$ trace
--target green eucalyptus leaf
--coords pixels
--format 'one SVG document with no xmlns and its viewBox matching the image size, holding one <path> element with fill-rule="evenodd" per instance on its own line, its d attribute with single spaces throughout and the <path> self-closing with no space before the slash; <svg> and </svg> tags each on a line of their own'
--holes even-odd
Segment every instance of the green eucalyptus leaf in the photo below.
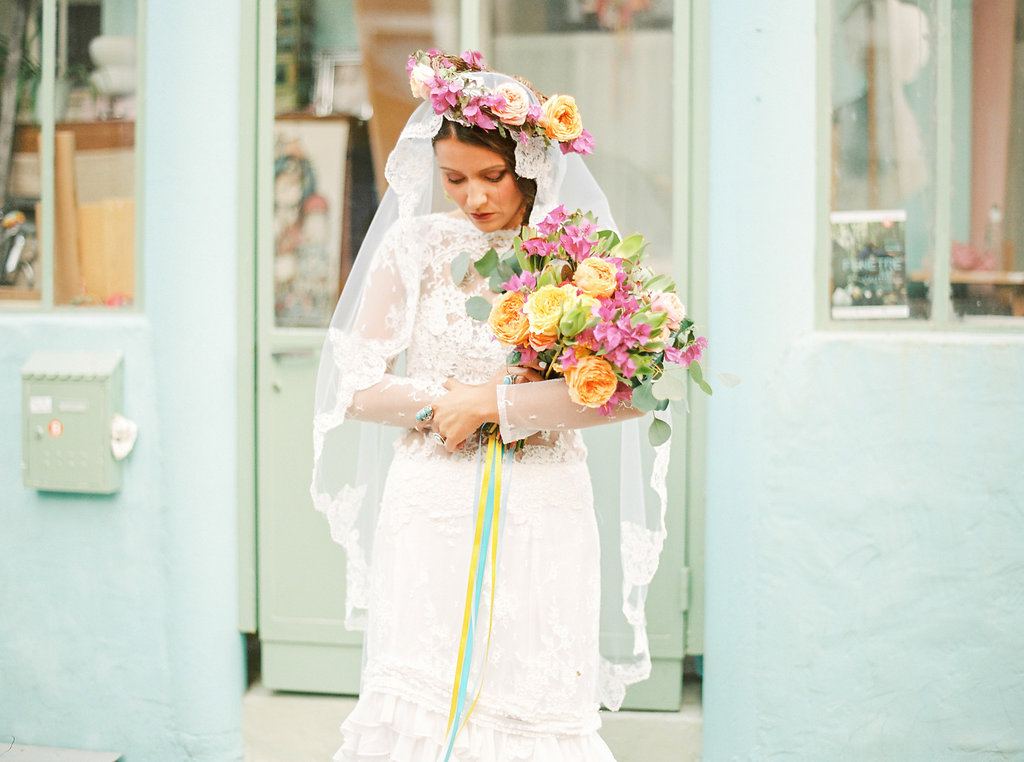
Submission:
<svg viewBox="0 0 1024 762">
<path fill-rule="evenodd" d="M 666 371 L 652 386 L 652 392 L 654 397 L 660 400 L 678 400 L 683 399 L 686 395 L 686 384 L 685 377 L 672 373 Z"/>
<path fill-rule="evenodd" d="M 494 293 L 502 293 L 502 284 L 507 280 L 499 271 L 495 270 L 491 275 L 489 279 L 489 287 Z"/>
<path fill-rule="evenodd" d="M 644 382 L 639 386 L 633 389 L 630 401 L 631 406 L 643 412 L 649 412 L 658 409 L 659 401 L 653 396 L 651 383 L 649 380 Z"/>
<path fill-rule="evenodd" d="M 668 441 L 671 435 L 671 426 L 666 422 L 658 418 L 653 418 L 648 431 L 648 437 L 652 446 L 657 447 Z"/>
<path fill-rule="evenodd" d="M 700 385 L 704 381 L 702 369 L 699 363 L 700 362 L 692 361 L 688 367 L 688 371 L 690 376 L 696 384 Z"/>
<path fill-rule="evenodd" d="M 465 304 L 466 311 L 469 316 L 479 321 L 486 322 L 490 315 L 492 306 L 488 300 L 482 297 L 474 296 L 467 300 Z"/>
<path fill-rule="evenodd" d="M 498 260 L 498 255 L 495 249 L 491 248 L 479 259 L 473 264 L 480 275 L 485 278 L 491 275 L 497 266 Z"/>
<path fill-rule="evenodd" d="M 469 252 L 462 252 L 456 256 L 451 265 L 451 273 L 454 284 L 461 284 L 465 279 L 469 268 L 471 256 Z"/>
</svg>

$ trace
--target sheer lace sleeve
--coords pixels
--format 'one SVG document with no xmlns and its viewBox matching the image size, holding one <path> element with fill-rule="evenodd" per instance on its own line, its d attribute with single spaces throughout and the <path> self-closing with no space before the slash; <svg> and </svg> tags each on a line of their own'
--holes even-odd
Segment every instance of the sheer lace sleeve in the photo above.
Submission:
<svg viewBox="0 0 1024 762">
<path fill-rule="evenodd" d="M 409 243 L 406 226 L 399 224 L 385 237 L 371 271 L 351 329 L 348 333 L 334 332 L 331 339 L 335 352 L 335 361 L 339 369 L 339 406 L 345 418 L 398 426 L 413 426 L 416 412 L 444 390 L 431 383 L 397 375 L 392 372 L 396 359 L 409 345 L 420 286 L 421 264 Z"/>
<path fill-rule="evenodd" d="M 499 423 L 503 441 L 512 442 L 525 438 L 541 430 L 557 430 L 580 429 L 602 424 L 618 422 L 641 416 L 642 412 L 622 404 L 610 415 L 605 415 L 597 408 L 590 408 L 576 404 L 570 399 L 565 381 L 561 378 L 522 384 L 497 386 Z"/>
</svg>

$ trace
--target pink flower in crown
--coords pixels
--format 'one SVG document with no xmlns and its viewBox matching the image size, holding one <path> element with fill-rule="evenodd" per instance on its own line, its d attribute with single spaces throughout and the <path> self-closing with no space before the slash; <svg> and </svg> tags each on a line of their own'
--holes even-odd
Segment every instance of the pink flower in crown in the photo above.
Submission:
<svg viewBox="0 0 1024 762">
<path fill-rule="evenodd" d="M 491 107 L 495 114 L 504 124 L 518 126 L 525 122 L 529 108 L 529 97 L 525 89 L 516 83 L 506 82 L 498 86 L 493 93 L 500 99 L 500 103 Z"/>
<path fill-rule="evenodd" d="M 462 110 L 462 115 L 471 125 L 475 125 L 485 130 L 494 130 L 497 124 L 485 113 L 481 110 L 482 98 L 471 98 L 469 102 Z"/>
<path fill-rule="evenodd" d="M 430 96 L 435 113 L 442 114 L 450 108 L 458 104 L 458 95 L 462 92 L 463 84 L 460 80 L 448 80 L 438 77 L 435 86 L 430 89 Z"/>
<path fill-rule="evenodd" d="M 467 50 L 462 53 L 460 57 L 463 61 L 471 66 L 479 69 L 484 67 L 483 57 L 481 53 L 477 51 Z"/>
<path fill-rule="evenodd" d="M 594 145 L 594 141 L 592 136 L 585 128 L 580 135 L 572 141 L 567 143 L 560 143 L 560 149 L 563 154 L 574 153 L 582 155 L 586 155 L 592 152 Z"/>
<path fill-rule="evenodd" d="M 556 251 L 558 244 L 554 242 L 550 242 L 542 238 L 532 238 L 524 241 L 522 245 L 527 254 L 531 256 L 542 256 L 547 257 Z"/>
<path fill-rule="evenodd" d="M 423 63 L 414 63 L 412 58 L 409 62 L 414 64 L 409 70 L 409 78 L 410 88 L 414 97 L 422 99 L 430 98 L 432 90 L 440 84 L 439 80 L 434 70 L 429 64 Z"/>
<path fill-rule="evenodd" d="M 546 236 L 555 232 L 568 217 L 568 213 L 563 205 L 559 205 L 550 211 L 543 221 L 537 225 L 537 229 L 541 234 Z"/>
</svg>

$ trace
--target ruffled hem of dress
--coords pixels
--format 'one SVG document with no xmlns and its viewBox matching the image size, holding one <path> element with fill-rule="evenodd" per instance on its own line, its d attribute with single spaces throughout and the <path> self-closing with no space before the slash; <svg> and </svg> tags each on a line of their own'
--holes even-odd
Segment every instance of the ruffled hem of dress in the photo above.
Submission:
<svg viewBox="0 0 1024 762">
<path fill-rule="evenodd" d="M 378 692 L 368 692 L 361 696 L 355 708 L 342 725 L 345 742 L 332 759 L 336 762 L 436 762 L 441 754 L 447 727 L 447 716 L 409 700 Z M 615 762 L 612 753 L 596 731 L 579 735 L 555 734 L 520 734 L 492 728 L 474 722 L 472 716 L 455 742 L 450 762 Z"/>
</svg>

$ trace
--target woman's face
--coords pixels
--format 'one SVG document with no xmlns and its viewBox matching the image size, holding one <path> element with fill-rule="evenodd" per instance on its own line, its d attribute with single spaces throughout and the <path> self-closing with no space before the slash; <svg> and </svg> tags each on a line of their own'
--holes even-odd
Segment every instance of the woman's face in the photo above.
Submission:
<svg viewBox="0 0 1024 762">
<path fill-rule="evenodd" d="M 439 163 L 443 188 L 480 231 L 489 232 L 517 227 L 522 224 L 525 200 L 515 181 L 515 177 L 499 154 L 484 147 L 461 142 L 453 138 L 443 138 L 435 143 L 434 149 Z"/>
</svg>

